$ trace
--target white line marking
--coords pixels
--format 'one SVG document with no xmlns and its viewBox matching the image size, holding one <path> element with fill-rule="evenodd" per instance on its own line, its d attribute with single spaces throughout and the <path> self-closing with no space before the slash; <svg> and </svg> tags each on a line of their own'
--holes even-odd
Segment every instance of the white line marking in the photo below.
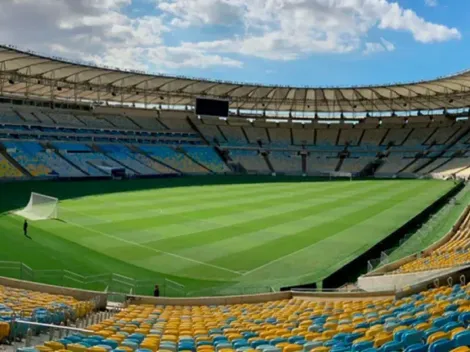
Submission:
<svg viewBox="0 0 470 352">
<path fill-rule="evenodd" d="M 240 275 L 242 274 L 238 271 L 233 270 L 215 265 L 203 262 L 189 258 L 185 257 L 172 253 L 163 251 L 150 247 L 132 241 L 126 240 L 116 236 L 114 236 L 104 232 L 87 227 L 73 222 L 67 221 L 67 223 L 86 230 L 97 233 L 110 238 L 129 244 L 136 246 L 159 253 L 165 254 L 179 259 L 210 267 L 229 272 L 235 274 Z"/>
<path fill-rule="evenodd" d="M 245 276 L 250 274 L 263 268 L 268 266 L 272 264 L 283 260 L 288 257 L 295 255 L 313 246 L 318 244 L 319 243 L 315 243 L 307 247 L 304 247 L 298 250 L 283 256 L 275 259 L 262 265 L 251 270 L 243 273 L 242 276 Z"/>
</svg>

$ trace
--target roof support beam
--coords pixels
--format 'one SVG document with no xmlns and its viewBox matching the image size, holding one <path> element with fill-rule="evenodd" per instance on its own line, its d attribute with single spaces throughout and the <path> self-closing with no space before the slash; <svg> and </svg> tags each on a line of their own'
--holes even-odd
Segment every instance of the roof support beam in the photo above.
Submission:
<svg viewBox="0 0 470 352">
<path fill-rule="evenodd" d="M 6 63 L 2 62 L 0 64 L 0 95 L 4 95 L 4 87 L 6 80 L 6 76 L 2 73 L 6 71 L 5 65 L 5 64 Z"/>
</svg>

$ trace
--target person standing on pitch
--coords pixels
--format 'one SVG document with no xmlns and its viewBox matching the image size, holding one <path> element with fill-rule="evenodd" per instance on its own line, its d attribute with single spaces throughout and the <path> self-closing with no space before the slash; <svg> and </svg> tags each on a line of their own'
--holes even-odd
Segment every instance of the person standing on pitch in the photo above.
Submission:
<svg viewBox="0 0 470 352">
<path fill-rule="evenodd" d="M 28 223 L 26 219 L 25 220 L 23 226 L 24 236 L 28 238 L 30 238 L 28 234 Z"/>
<path fill-rule="evenodd" d="M 158 297 L 160 296 L 160 292 L 159 287 L 158 285 L 155 285 L 154 293 L 154 297 Z"/>
</svg>

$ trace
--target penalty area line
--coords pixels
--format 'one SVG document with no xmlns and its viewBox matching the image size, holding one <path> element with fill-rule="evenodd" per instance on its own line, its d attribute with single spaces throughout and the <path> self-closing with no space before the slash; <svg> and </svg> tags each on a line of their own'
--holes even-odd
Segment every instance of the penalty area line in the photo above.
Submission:
<svg viewBox="0 0 470 352">
<path fill-rule="evenodd" d="M 301 248 L 300 249 L 277 258 L 264 264 L 249 271 L 243 272 L 241 276 L 245 276 L 257 271 L 258 271 L 268 266 L 283 260 L 287 258 L 298 254 L 299 253 L 304 251 L 318 244 L 319 243 L 314 243 L 314 244 Z"/>
<path fill-rule="evenodd" d="M 210 267 L 224 271 L 239 275 L 243 275 L 241 272 L 222 267 L 215 265 L 203 262 L 193 259 L 181 256 L 173 253 L 167 252 L 150 247 L 143 245 L 139 243 L 127 240 L 101 231 L 78 224 L 73 222 L 67 221 L 67 223 L 82 229 L 99 234 L 106 237 L 111 238 L 118 241 L 139 247 L 159 253 L 174 257 L 179 259 L 191 262 L 197 264 L 205 266 Z"/>
</svg>

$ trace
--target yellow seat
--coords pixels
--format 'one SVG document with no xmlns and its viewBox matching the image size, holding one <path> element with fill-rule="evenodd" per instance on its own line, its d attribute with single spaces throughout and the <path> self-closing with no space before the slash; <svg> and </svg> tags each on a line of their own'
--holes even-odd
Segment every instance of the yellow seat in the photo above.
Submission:
<svg viewBox="0 0 470 352">
<path fill-rule="evenodd" d="M 470 352 L 470 348 L 466 346 L 462 346 L 451 350 L 451 352 Z"/>
<path fill-rule="evenodd" d="M 330 351 L 330 348 L 323 346 L 318 347 L 314 348 L 310 351 L 313 352 L 326 352 Z"/>
<path fill-rule="evenodd" d="M 44 344 L 45 346 L 50 348 L 55 351 L 58 350 L 65 349 L 65 347 L 62 343 L 55 341 L 46 341 Z"/>
<path fill-rule="evenodd" d="M 79 344 L 68 344 L 67 347 L 67 349 L 73 352 L 84 352 L 88 349 L 84 346 Z"/>
<path fill-rule="evenodd" d="M 386 336 L 382 335 L 382 336 L 377 335 L 374 341 L 374 346 L 375 348 L 379 348 L 386 343 L 391 341 L 393 340 L 393 336 L 391 335 Z"/>
<path fill-rule="evenodd" d="M 38 345 L 39 346 L 35 346 L 35 350 L 36 349 L 41 352 L 51 352 L 53 351 L 50 347 Z"/>
<path fill-rule="evenodd" d="M 449 338 L 449 333 L 444 332 L 440 331 L 438 332 L 436 332 L 430 335 L 427 340 L 427 344 L 430 344 L 438 340 L 442 339 Z"/>
<path fill-rule="evenodd" d="M 288 345 L 283 347 L 283 352 L 295 352 L 303 350 L 303 347 L 299 345 L 293 344 L 288 344 Z"/>
</svg>

